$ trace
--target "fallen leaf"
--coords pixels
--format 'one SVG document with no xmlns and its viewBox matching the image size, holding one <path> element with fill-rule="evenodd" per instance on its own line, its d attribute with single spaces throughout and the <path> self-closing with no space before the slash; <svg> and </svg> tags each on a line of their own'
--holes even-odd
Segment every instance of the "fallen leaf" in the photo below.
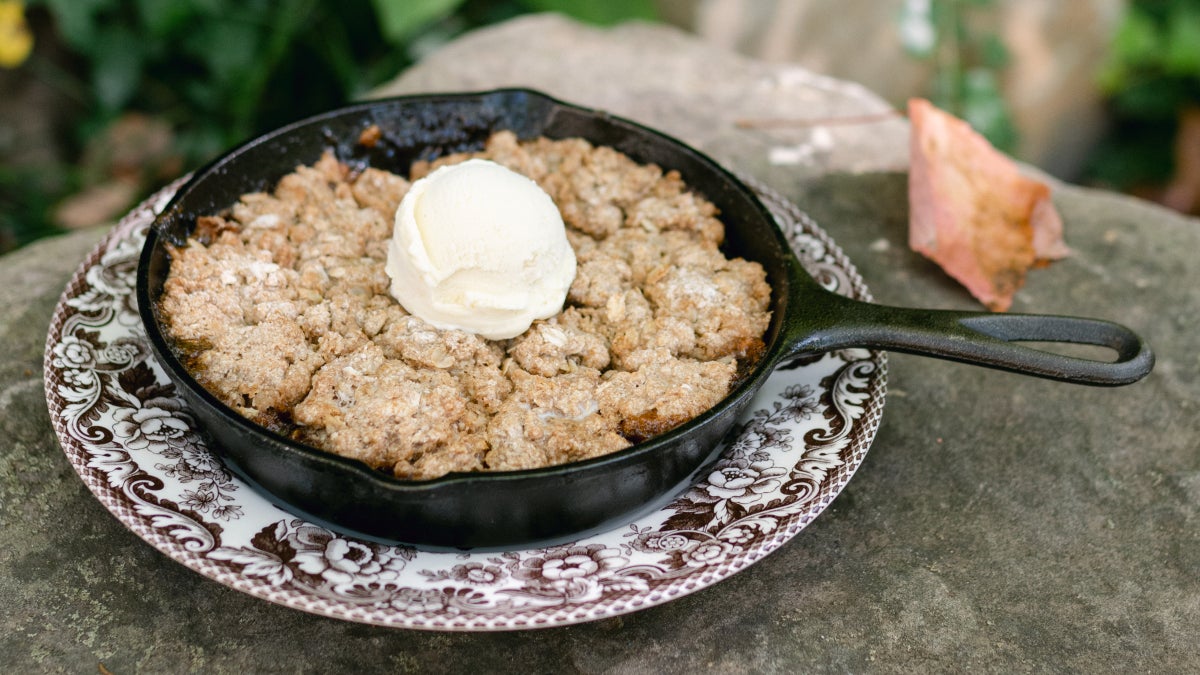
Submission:
<svg viewBox="0 0 1200 675">
<path fill-rule="evenodd" d="M 994 148 L 965 122 L 921 99 L 911 99 L 907 107 L 911 124 L 909 194 L 910 207 L 909 246 L 934 261 L 992 311 L 1007 311 L 1015 293 L 1024 284 L 1027 270 L 1070 254 L 1062 239 L 1062 221 L 1053 205 L 1049 185 L 1022 175 L 1014 162 Z"/>
</svg>

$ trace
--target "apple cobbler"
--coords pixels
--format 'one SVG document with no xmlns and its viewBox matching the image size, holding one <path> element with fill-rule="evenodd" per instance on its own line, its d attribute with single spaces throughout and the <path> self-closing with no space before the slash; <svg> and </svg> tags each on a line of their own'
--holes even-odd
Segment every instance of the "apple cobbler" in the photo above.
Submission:
<svg viewBox="0 0 1200 675">
<path fill-rule="evenodd" d="M 356 170 L 329 155 L 282 178 L 272 192 L 247 194 L 222 215 L 201 217 L 187 245 L 175 248 L 160 307 L 166 330 L 190 371 L 205 388 L 246 418 L 283 435 L 407 479 L 428 479 L 451 472 L 525 469 L 570 462 L 613 452 L 668 430 L 699 415 L 727 395 L 738 373 L 762 353 L 770 291 L 761 265 L 721 253 L 724 228 L 713 205 L 687 188 L 677 173 L 637 163 L 617 151 L 578 139 L 519 141 L 509 132 L 493 134 L 484 150 L 415 163 L 408 178 L 372 168 Z M 390 295 L 385 260 L 395 212 L 410 183 L 440 166 L 471 158 L 488 158 L 536 181 L 559 207 L 579 266 L 562 312 L 509 340 L 491 341 L 465 331 L 437 329 L 405 311 Z"/>
</svg>

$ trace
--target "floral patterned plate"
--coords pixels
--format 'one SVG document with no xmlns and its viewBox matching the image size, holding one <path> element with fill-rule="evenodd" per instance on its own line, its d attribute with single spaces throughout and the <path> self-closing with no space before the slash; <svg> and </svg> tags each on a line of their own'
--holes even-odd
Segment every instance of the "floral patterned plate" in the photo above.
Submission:
<svg viewBox="0 0 1200 675">
<path fill-rule="evenodd" d="M 616 529 L 548 547 L 494 552 L 434 552 L 347 536 L 282 510 L 233 474 L 209 452 L 191 416 L 145 345 L 133 291 L 137 259 L 154 214 L 169 201 L 177 182 L 127 215 L 85 260 L 65 290 L 51 322 L 44 358 L 47 402 L 61 445 L 87 486 L 120 521 L 160 551 L 205 576 L 242 591 L 279 604 L 327 616 L 377 625 L 436 630 L 488 631 L 566 625 L 615 616 L 663 603 L 709 586 L 749 566 L 790 540 L 827 507 L 863 460 L 879 424 L 885 397 L 885 354 L 851 349 L 785 364 L 774 373 L 732 431 L 718 460 L 698 473 L 690 487 L 671 502 Z M 823 286 L 869 301 L 864 283 L 839 248 L 803 213 L 770 190 L 757 187 L 799 256 Z"/>
</svg>

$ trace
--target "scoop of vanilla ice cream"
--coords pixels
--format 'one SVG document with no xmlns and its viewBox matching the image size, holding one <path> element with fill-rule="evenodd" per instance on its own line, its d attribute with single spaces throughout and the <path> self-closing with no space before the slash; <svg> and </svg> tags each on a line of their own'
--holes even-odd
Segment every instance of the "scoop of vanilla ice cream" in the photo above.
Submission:
<svg viewBox="0 0 1200 675">
<path fill-rule="evenodd" d="M 393 237 L 389 245 L 386 270 L 391 280 L 390 293 L 410 312 L 436 327 L 467 330 L 489 339 L 507 339 L 525 332 L 534 320 L 558 314 L 576 274 L 576 260 L 560 214 L 552 199 L 533 180 L 488 160 L 475 159 L 442 167 L 412 184 L 396 212 Z"/>
</svg>

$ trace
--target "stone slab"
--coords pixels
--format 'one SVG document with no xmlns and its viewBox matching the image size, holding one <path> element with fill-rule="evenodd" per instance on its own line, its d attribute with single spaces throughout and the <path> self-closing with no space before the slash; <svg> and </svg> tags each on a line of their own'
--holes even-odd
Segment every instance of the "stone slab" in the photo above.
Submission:
<svg viewBox="0 0 1200 675">
<path fill-rule="evenodd" d="M 598 108 L 655 127 L 723 160 L 736 159 L 787 166 L 798 175 L 818 175 L 832 171 L 852 172 L 902 170 L 907 166 L 907 126 L 886 101 L 857 84 L 820 75 L 796 66 L 765 63 L 724 51 L 667 26 L 633 23 L 602 30 L 549 14 L 523 17 L 469 34 L 437 51 L 371 94 L 376 97 L 416 93 L 483 90 L 504 87 L 530 87 L 581 105 Z"/>
<path fill-rule="evenodd" d="M 51 429 L 41 384 L 42 352 L 49 318 L 66 281 L 102 232 L 89 231 L 49 240 L 0 258 L 0 448 L 0 656 L 12 672 L 96 672 L 100 664 L 113 673 L 390 672 L 775 673 L 779 672 L 1195 672 L 1200 669 L 1200 416 L 1200 355 L 1196 340 L 1200 302 L 1200 223 L 1129 198 L 1062 185 L 1055 194 L 1075 256 L 1032 274 L 1013 309 L 1114 317 L 1145 333 L 1160 357 L 1156 371 L 1144 382 L 1117 390 L 1078 387 L 904 355 L 890 356 L 890 392 L 880 433 L 860 471 L 830 509 L 783 549 L 711 589 L 636 614 L 572 627 L 499 634 L 438 634 L 357 625 L 274 606 L 208 580 L 167 558 L 129 532 L 92 497 L 64 456 Z M 627 59 L 632 34 L 662 53 L 687 52 L 700 68 L 772 68 L 715 52 L 670 30 L 639 26 L 596 32 L 555 18 L 513 22 L 450 45 L 452 51 L 482 39 L 488 56 L 591 40 L 598 59 L 626 64 L 621 86 L 646 92 L 634 113 L 727 152 L 726 160 L 778 188 L 808 211 L 849 252 L 880 302 L 974 309 L 971 298 L 929 263 L 905 248 L 906 178 L 863 149 L 865 172 L 770 162 L 764 145 L 732 143 L 737 130 L 713 131 L 693 119 L 714 96 L 727 101 L 748 81 L 714 78 L 694 98 L 647 75 L 644 62 Z M 465 87 L 436 55 L 405 77 Z M 472 79 L 472 88 L 511 84 L 497 66 L 491 79 Z M 584 65 L 566 59 L 560 81 Z M 545 87 L 561 96 L 585 91 Z"/>
</svg>

